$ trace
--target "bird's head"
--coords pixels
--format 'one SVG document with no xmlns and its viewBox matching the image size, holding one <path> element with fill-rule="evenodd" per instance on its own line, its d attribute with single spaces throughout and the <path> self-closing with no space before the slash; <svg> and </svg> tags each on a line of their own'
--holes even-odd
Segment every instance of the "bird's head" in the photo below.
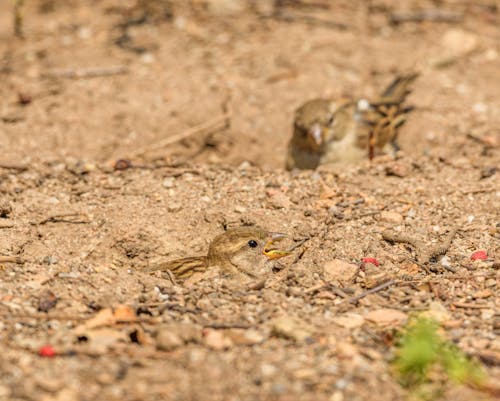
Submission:
<svg viewBox="0 0 500 401">
<path fill-rule="evenodd" d="M 296 110 L 294 122 L 294 138 L 298 143 L 301 148 L 318 152 L 326 142 L 334 121 L 334 109 L 331 101 L 324 99 L 314 99 L 306 103 Z"/>
<path fill-rule="evenodd" d="M 229 264 L 236 268 L 239 272 L 251 277 L 256 278 L 271 271 L 271 265 L 267 262 L 270 260 L 280 258 L 289 254 L 290 252 L 274 248 L 273 244 L 287 236 L 281 233 L 269 232 L 259 227 L 239 227 L 231 229 L 220 235 L 214 238 L 209 248 L 208 255 L 209 263 L 223 267 Z"/>
</svg>

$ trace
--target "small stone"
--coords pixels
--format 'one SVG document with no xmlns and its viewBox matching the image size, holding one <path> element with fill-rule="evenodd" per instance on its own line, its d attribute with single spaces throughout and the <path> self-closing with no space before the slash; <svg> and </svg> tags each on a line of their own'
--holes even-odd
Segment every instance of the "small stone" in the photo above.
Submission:
<svg viewBox="0 0 500 401">
<path fill-rule="evenodd" d="M 478 291 L 473 294 L 472 297 L 475 299 L 482 299 L 491 297 L 493 294 L 491 290 L 490 289 L 486 289 L 484 290 Z"/>
<path fill-rule="evenodd" d="M 172 202 L 167 205 L 167 210 L 172 213 L 180 211 L 182 208 L 182 204 L 181 204 L 177 202 Z"/>
<path fill-rule="evenodd" d="M 343 341 L 345 342 L 339 342 L 336 347 L 336 349 L 337 353 L 340 358 L 350 359 L 354 357 L 359 354 L 358 348 L 354 345 L 350 343 Z"/>
<path fill-rule="evenodd" d="M 207 0 L 206 3 L 208 10 L 215 15 L 220 16 L 224 16 L 233 15 L 244 11 L 246 5 L 244 0 Z"/>
<path fill-rule="evenodd" d="M 429 305 L 429 309 L 421 314 L 423 317 L 427 317 L 432 319 L 440 323 L 445 323 L 443 322 L 451 321 L 452 317 L 449 311 L 440 302 L 432 301 Z"/>
<path fill-rule="evenodd" d="M 489 321 L 495 316 L 496 312 L 492 309 L 483 309 L 481 312 L 481 319 L 484 321 Z"/>
<path fill-rule="evenodd" d="M 184 345 L 184 341 L 177 334 L 167 330 L 161 330 L 158 334 L 156 338 L 156 345 L 157 349 L 165 351 L 170 351 L 183 345 Z"/>
<path fill-rule="evenodd" d="M 245 170 L 251 168 L 251 164 L 250 162 L 245 160 L 245 161 L 242 162 L 238 167 L 239 170 Z"/>
<path fill-rule="evenodd" d="M 261 364 L 260 369 L 261 375 L 264 377 L 269 377 L 275 375 L 278 369 L 274 366 L 274 365 L 266 363 L 262 363 L 264 364 Z"/>
<path fill-rule="evenodd" d="M 299 369 L 293 372 L 293 377 L 297 380 L 310 380 L 317 376 L 316 370 L 309 368 L 302 368 L 304 369 Z"/>
<path fill-rule="evenodd" d="M 485 281 L 485 287 L 495 287 L 497 283 L 495 279 L 494 278 L 490 278 Z"/>
<path fill-rule="evenodd" d="M 58 301 L 58 297 L 50 290 L 49 289 L 45 289 L 41 294 L 38 301 L 38 311 L 44 312 L 48 312 L 50 310 L 55 307 Z"/>
<path fill-rule="evenodd" d="M 474 104 L 472 108 L 475 113 L 479 114 L 483 114 L 487 113 L 488 109 L 488 105 L 484 103 L 480 102 L 478 102 Z"/>
<path fill-rule="evenodd" d="M 44 375 L 45 376 L 35 378 L 36 385 L 46 392 L 55 393 L 59 391 L 64 387 L 65 383 L 61 378 L 56 376 L 50 377 L 48 377 Z"/>
<path fill-rule="evenodd" d="M 229 331 L 225 334 L 232 340 L 234 344 L 241 345 L 253 345 L 262 343 L 265 339 L 265 336 L 257 330 L 250 329 L 246 330 L 234 329 Z"/>
<path fill-rule="evenodd" d="M 408 168 L 404 165 L 400 163 L 394 163 L 386 167 L 385 171 L 387 176 L 393 176 L 401 178 L 406 177 L 408 174 Z"/>
<path fill-rule="evenodd" d="M 398 310 L 388 309 L 383 308 L 369 312 L 364 316 L 366 320 L 370 321 L 380 326 L 396 326 L 401 325 L 405 323 L 408 317 L 404 312 Z"/>
<path fill-rule="evenodd" d="M 168 177 L 163 180 L 162 185 L 165 188 L 172 188 L 174 185 L 174 178 L 172 177 Z"/>
<path fill-rule="evenodd" d="M 95 170 L 97 168 L 94 164 L 86 162 L 82 160 L 72 162 L 68 163 L 67 170 L 71 172 L 76 175 L 80 176 L 85 175 Z"/>
<path fill-rule="evenodd" d="M 299 319 L 284 315 L 273 320 L 272 325 L 272 331 L 273 335 L 293 340 L 299 342 L 304 341 L 311 338 L 313 331 L 311 327 L 305 322 Z"/>
<path fill-rule="evenodd" d="M 334 260 L 328 261 L 324 264 L 323 269 L 324 278 L 328 281 L 340 281 L 345 282 L 349 281 L 357 274 L 358 270 L 358 265 L 344 261 L 340 259 L 332 259 Z"/>
<path fill-rule="evenodd" d="M 243 214 L 247 212 L 247 209 L 245 207 L 238 205 L 234 207 L 234 211 L 238 213 Z"/>
<path fill-rule="evenodd" d="M 447 268 L 451 267 L 451 265 L 449 257 L 445 255 L 441 258 L 440 262 L 443 267 Z"/>
<path fill-rule="evenodd" d="M 494 175 L 497 171 L 497 167 L 495 166 L 488 166 L 490 167 L 486 167 L 481 170 L 480 179 L 483 179 L 488 178 Z"/>
<path fill-rule="evenodd" d="M 445 50 L 446 55 L 454 56 L 458 56 L 466 54 L 470 52 L 475 49 L 478 45 L 478 40 L 477 35 L 468 32 L 461 29 L 450 29 L 442 36 L 441 43 Z"/>
<path fill-rule="evenodd" d="M 277 395 L 277 396 L 281 395 L 285 393 L 287 389 L 286 385 L 282 383 L 276 383 L 272 385 L 271 390 L 272 395 Z"/>
<path fill-rule="evenodd" d="M 395 224 L 399 224 L 403 222 L 403 216 L 400 214 L 396 212 L 390 211 L 383 211 L 380 213 L 380 217 L 381 221 L 382 221 Z"/>
<path fill-rule="evenodd" d="M 360 315 L 355 313 L 345 313 L 345 314 L 338 316 L 333 319 L 334 323 L 335 323 L 340 326 L 345 328 L 350 329 L 358 328 L 362 326 L 364 322 L 364 318 Z"/>
<path fill-rule="evenodd" d="M 143 54 L 142 54 L 140 58 L 141 62 L 142 62 L 145 64 L 151 64 L 155 62 L 156 60 L 156 56 L 155 58 L 154 54 L 148 52 Z"/>
<path fill-rule="evenodd" d="M 54 256 L 47 256 L 43 258 L 42 262 L 45 264 L 50 265 L 57 264 L 58 262 L 58 258 Z"/>
<path fill-rule="evenodd" d="M 203 333 L 205 345 L 215 350 L 219 351 L 230 348 L 234 345 L 231 339 L 223 334 L 221 331 L 210 329 L 206 329 Z"/>
<path fill-rule="evenodd" d="M 92 36 L 92 30 L 91 28 L 87 26 L 84 26 L 79 29 L 78 28 L 77 34 L 80 39 L 85 40 L 90 39 Z"/>
<path fill-rule="evenodd" d="M 201 343 L 202 339 L 202 329 L 200 325 L 189 323 L 168 323 L 161 325 L 158 330 L 157 339 L 158 342 L 158 337 L 163 333 L 170 333 L 170 335 L 166 336 L 165 339 L 167 341 L 166 345 L 171 340 L 174 345 L 178 338 L 181 342 L 181 345 L 185 343 Z"/>
<path fill-rule="evenodd" d="M 289 209 L 291 205 L 291 202 L 289 198 L 284 193 L 279 190 L 272 188 L 266 189 L 266 193 L 268 197 L 268 202 L 269 206 L 275 209 Z"/>
</svg>

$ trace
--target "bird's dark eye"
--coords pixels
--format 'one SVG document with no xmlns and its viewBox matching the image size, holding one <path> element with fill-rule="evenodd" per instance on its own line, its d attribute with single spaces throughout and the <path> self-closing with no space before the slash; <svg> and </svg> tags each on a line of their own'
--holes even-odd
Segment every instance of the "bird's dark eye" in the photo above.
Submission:
<svg viewBox="0 0 500 401">
<path fill-rule="evenodd" d="M 258 245 L 257 241 L 253 240 L 249 240 L 248 243 L 248 245 L 252 248 L 254 248 L 258 246 Z"/>
</svg>

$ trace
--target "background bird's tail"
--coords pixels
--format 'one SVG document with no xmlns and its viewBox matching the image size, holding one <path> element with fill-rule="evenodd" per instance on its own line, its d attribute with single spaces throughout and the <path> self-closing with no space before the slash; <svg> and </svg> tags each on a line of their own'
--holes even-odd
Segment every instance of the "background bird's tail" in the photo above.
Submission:
<svg viewBox="0 0 500 401">
<path fill-rule="evenodd" d="M 177 279 L 183 280 L 188 278 L 197 272 L 203 272 L 207 270 L 208 265 L 208 261 L 206 256 L 201 256 L 197 257 L 188 257 L 160 263 L 149 267 L 145 269 L 146 272 L 151 273 L 158 271 L 166 271 L 168 270 L 174 274 Z"/>
<path fill-rule="evenodd" d="M 403 102 L 408 94 L 411 92 L 410 86 L 417 77 L 418 77 L 419 73 L 415 72 L 410 73 L 397 76 L 385 90 L 382 94 L 380 98 L 376 103 L 383 104 L 399 104 Z"/>
</svg>

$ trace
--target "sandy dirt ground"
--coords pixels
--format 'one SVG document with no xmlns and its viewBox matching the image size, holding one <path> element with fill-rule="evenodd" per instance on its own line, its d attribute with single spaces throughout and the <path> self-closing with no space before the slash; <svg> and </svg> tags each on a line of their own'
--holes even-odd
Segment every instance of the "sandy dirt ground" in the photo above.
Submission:
<svg viewBox="0 0 500 401">
<path fill-rule="evenodd" d="M 270 1 L 26 0 L 20 9 L 22 37 L 14 36 L 13 1 L 0 1 L 0 400 L 373 400 L 415 399 L 412 391 L 401 386 L 391 364 L 398 332 L 415 313 L 428 312 L 442 324 L 442 334 L 483 365 L 489 382 L 482 388 L 442 382 L 440 397 L 446 400 L 492 400 L 499 396 L 500 364 L 498 275 L 500 248 L 500 7 L 497 1 Z M 308 99 L 324 96 L 374 97 L 400 71 L 420 70 L 408 102 L 416 107 L 399 134 L 402 150 L 397 158 L 382 157 L 348 166 L 324 166 L 315 171 L 285 171 L 283 167 L 295 109 Z M 147 274 L 142 270 L 158 261 L 206 253 L 210 240 L 229 227 L 255 224 L 287 234 L 295 254 L 279 260 L 272 276 L 265 281 L 237 286 L 213 275 L 181 285 L 164 273 Z M 487 259 L 471 261 L 472 252 L 486 250 Z M 366 257 L 376 258 L 381 266 L 359 264 Z"/>
</svg>

